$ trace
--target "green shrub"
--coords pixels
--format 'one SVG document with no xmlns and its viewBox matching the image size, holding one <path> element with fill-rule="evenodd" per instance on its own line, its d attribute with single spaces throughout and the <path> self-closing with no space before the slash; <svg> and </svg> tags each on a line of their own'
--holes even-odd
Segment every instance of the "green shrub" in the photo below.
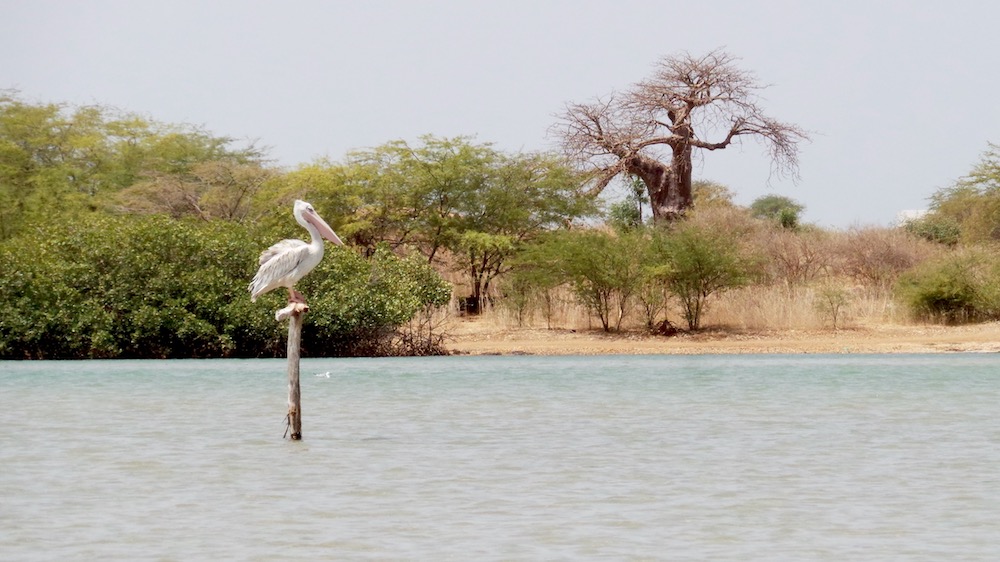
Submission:
<svg viewBox="0 0 1000 562">
<path fill-rule="evenodd" d="M 273 319 L 274 310 L 284 305 L 285 291 L 277 290 L 252 304 L 245 286 L 254 273 L 258 254 L 278 237 L 254 228 L 230 222 L 177 221 L 161 217 L 123 217 L 86 219 L 69 229 L 50 228 L 5 241 L 0 247 L 0 358 L 90 358 L 247 357 L 284 355 L 286 327 Z M 318 268 L 299 284 L 313 307 L 305 322 L 315 327 L 304 332 L 304 351 L 313 355 L 358 354 L 380 348 L 371 342 L 405 323 L 425 306 L 438 306 L 449 301 L 450 287 L 423 262 L 400 259 L 383 249 L 368 261 L 350 250 L 330 251 Z"/>
<path fill-rule="evenodd" d="M 528 282 L 544 293 L 558 284 L 568 283 L 579 303 L 600 320 L 603 331 L 620 331 L 622 322 L 632 304 L 634 294 L 642 282 L 643 272 L 642 258 L 644 237 L 641 232 L 617 234 L 594 230 L 571 230 L 556 233 L 525 249 L 518 260 L 519 274 L 528 276 Z"/>
<path fill-rule="evenodd" d="M 1000 317 L 1000 267 L 995 253 L 982 249 L 970 249 L 952 253 L 918 267 L 901 277 L 897 286 L 900 297 L 916 318 L 947 323 L 961 323 L 996 319 Z"/>
<path fill-rule="evenodd" d="M 842 322 L 845 309 L 851 302 L 851 293 L 847 288 L 831 284 L 825 284 L 817 289 L 815 294 L 813 303 L 816 310 L 825 320 L 829 320 L 833 330 L 838 330 L 838 322 Z"/>
<path fill-rule="evenodd" d="M 750 211 L 754 217 L 772 221 L 784 228 L 795 230 L 799 225 L 800 217 L 805 207 L 792 199 L 787 197 L 775 194 L 769 194 L 757 198 L 750 204 Z"/>
<path fill-rule="evenodd" d="M 953 247 L 957 245 L 961 237 L 961 227 L 958 221 L 952 217 L 934 213 L 919 219 L 908 221 L 903 225 L 904 229 L 911 234 L 930 241 Z"/>
<path fill-rule="evenodd" d="M 698 330 L 710 298 L 727 290 L 747 284 L 756 268 L 755 260 L 742 247 L 736 233 L 696 223 L 683 222 L 668 231 L 660 232 L 654 240 L 654 257 L 648 263 L 654 275 L 664 283 L 668 291 L 680 301 L 689 330 Z"/>
<path fill-rule="evenodd" d="M 385 246 L 379 246 L 371 258 L 365 258 L 350 249 L 331 250 L 320 264 L 297 288 L 307 296 L 311 309 L 304 322 L 303 349 L 311 355 L 395 355 L 401 352 L 388 345 L 395 330 L 412 319 L 426 307 L 444 306 L 450 301 L 451 287 L 425 261 L 415 257 L 404 259 L 397 257 Z M 283 305 L 282 297 L 273 300 L 275 307 Z"/>
</svg>

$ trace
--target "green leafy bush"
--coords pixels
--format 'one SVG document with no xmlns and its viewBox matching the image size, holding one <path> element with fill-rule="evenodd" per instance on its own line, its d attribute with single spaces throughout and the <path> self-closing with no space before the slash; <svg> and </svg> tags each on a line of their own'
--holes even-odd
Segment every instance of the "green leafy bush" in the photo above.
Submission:
<svg viewBox="0 0 1000 562">
<path fill-rule="evenodd" d="M 425 261 L 415 257 L 400 259 L 385 246 L 379 246 L 371 258 L 367 259 L 348 249 L 330 251 L 320 264 L 298 287 L 309 299 L 311 310 L 306 317 L 302 343 L 304 351 L 314 355 L 393 355 L 399 352 L 387 344 L 395 329 L 409 321 L 426 307 L 444 306 L 450 301 L 451 288 Z"/>
<path fill-rule="evenodd" d="M 692 222 L 683 222 L 668 230 L 658 232 L 654 239 L 653 249 L 654 257 L 649 262 L 654 274 L 680 302 L 685 320 L 690 330 L 698 330 L 710 298 L 727 290 L 747 284 L 756 270 L 756 260 L 742 248 L 736 232 Z"/>
<path fill-rule="evenodd" d="M 798 228 L 801 214 L 806 208 L 789 197 L 774 194 L 769 194 L 757 198 L 750 205 L 751 214 L 755 217 L 773 221 L 782 227 L 793 230 Z"/>
<path fill-rule="evenodd" d="M 901 277 L 898 284 L 899 296 L 917 318 L 948 323 L 960 323 L 995 319 L 1000 318 L 1000 266 L 996 253 L 983 249 L 969 249 L 948 254 L 920 266 Z"/>
<path fill-rule="evenodd" d="M 274 321 L 273 311 L 284 305 L 284 291 L 276 291 L 251 304 L 245 285 L 255 272 L 258 253 L 276 239 L 274 235 L 236 223 L 180 221 L 159 217 L 105 217 L 80 221 L 72 229 L 44 228 L 0 244 L 0 358 L 75 358 L 120 357 L 127 358 L 283 356 L 286 327 Z M 421 262 L 402 260 L 383 250 L 369 261 L 348 250 L 330 252 L 318 268 L 299 285 L 313 306 L 305 321 L 316 326 L 303 339 L 306 354 L 355 354 L 376 348 L 369 341 L 410 320 L 421 308 L 448 302 L 449 286 Z"/>
<path fill-rule="evenodd" d="M 903 227 L 907 232 L 923 239 L 953 247 L 959 243 L 961 236 L 961 225 L 954 217 L 933 213 L 922 218 L 905 222 Z"/>
<path fill-rule="evenodd" d="M 1000 240 L 1000 146 L 990 143 L 979 161 L 968 174 L 955 181 L 953 185 L 938 190 L 931 198 L 931 212 L 926 218 L 932 221 L 931 225 L 943 229 L 941 233 L 930 231 L 932 235 L 944 237 L 944 242 L 949 243 L 955 241 L 965 244 L 990 243 Z"/>
<path fill-rule="evenodd" d="M 524 257 L 536 268 L 548 272 L 548 277 L 569 284 L 579 302 L 600 320 L 604 331 L 620 330 L 622 322 L 629 309 L 634 294 L 641 284 L 643 276 L 641 256 L 643 241 L 641 233 L 615 235 L 598 231 L 579 230 L 559 232 L 550 237 L 543 243 L 530 248 Z"/>
</svg>

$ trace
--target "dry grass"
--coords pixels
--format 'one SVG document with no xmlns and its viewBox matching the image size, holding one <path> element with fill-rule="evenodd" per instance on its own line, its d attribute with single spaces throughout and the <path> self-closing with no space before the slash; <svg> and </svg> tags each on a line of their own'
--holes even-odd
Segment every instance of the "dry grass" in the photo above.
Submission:
<svg viewBox="0 0 1000 562">
<path fill-rule="evenodd" d="M 706 328 L 726 328 L 740 330 L 819 330 L 833 328 L 829 312 L 819 305 L 819 292 L 825 285 L 817 284 L 791 287 L 755 285 L 734 290 L 710 299 L 704 322 Z M 600 322 L 583 307 L 577 304 L 568 288 L 561 288 L 555 291 L 551 309 L 551 317 L 547 318 L 543 307 L 539 302 L 523 314 L 520 323 L 516 311 L 500 304 L 494 305 L 487 304 L 476 320 L 481 326 L 498 330 L 525 329 L 546 329 L 588 331 L 600 329 Z M 909 324 L 907 316 L 887 293 L 872 291 L 850 284 L 846 280 L 833 285 L 843 288 L 846 298 L 837 320 L 836 328 L 846 328 L 883 323 L 898 324 Z M 645 330 L 645 322 L 636 302 L 622 324 L 623 332 L 640 332 Z M 666 316 L 672 323 L 680 327 L 684 325 L 677 303 L 673 303 Z M 452 305 L 452 310 L 457 310 L 457 302 Z"/>
<path fill-rule="evenodd" d="M 752 286 L 728 292 L 710 304 L 706 317 L 706 326 L 719 325 L 745 329 L 814 329 L 823 327 L 824 321 L 817 312 L 814 302 L 814 290 L 810 287 L 770 287 Z"/>
<path fill-rule="evenodd" d="M 834 327 L 830 311 L 822 305 L 820 292 L 824 285 L 813 284 L 808 286 L 790 287 L 773 286 L 769 287 L 751 286 L 730 292 L 712 304 L 707 316 L 707 324 L 753 330 L 770 329 L 805 329 L 848 328 L 860 325 L 888 323 L 905 323 L 907 319 L 888 293 L 865 291 L 863 288 L 834 283 L 826 286 L 841 287 L 846 298 Z"/>
<path fill-rule="evenodd" d="M 524 313 L 519 320 L 517 311 L 502 304 L 494 305 L 487 303 L 480 316 L 480 322 L 494 326 L 498 329 L 529 328 L 542 328 L 583 330 L 600 329 L 600 321 L 589 313 L 585 307 L 577 304 L 570 290 L 566 288 L 558 288 L 552 292 L 548 309 L 542 301 L 537 302 Z"/>
</svg>

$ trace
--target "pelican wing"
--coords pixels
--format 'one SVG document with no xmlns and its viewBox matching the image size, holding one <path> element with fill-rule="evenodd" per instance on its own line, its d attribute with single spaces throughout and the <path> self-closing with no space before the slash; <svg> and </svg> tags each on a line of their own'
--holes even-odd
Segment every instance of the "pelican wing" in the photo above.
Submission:
<svg viewBox="0 0 1000 562">
<path fill-rule="evenodd" d="M 292 251 L 298 247 L 304 246 L 307 244 L 301 240 L 293 239 L 285 239 L 276 243 L 262 253 L 259 258 L 259 265 L 262 266 L 273 258 L 280 255 L 285 252 Z"/>
<path fill-rule="evenodd" d="M 299 279 L 301 270 L 300 265 L 309 258 L 309 245 L 299 240 L 282 240 L 269 248 L 262 253 L 259 260 L 260 267 L 253 280 L 248 287 L 253 301 L 260 295 L 278 287 L 290 287 Z"/>
</svg>

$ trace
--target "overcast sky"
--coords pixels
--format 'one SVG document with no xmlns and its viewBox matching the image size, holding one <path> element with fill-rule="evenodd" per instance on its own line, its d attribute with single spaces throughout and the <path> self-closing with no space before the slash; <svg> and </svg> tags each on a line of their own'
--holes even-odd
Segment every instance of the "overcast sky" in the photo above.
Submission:
<svg viewBox="0 0 1000 562">
<path fill-rule="evenodd" d="M 258 140 L 279 165 L 291 167 L 323 157 L 341 161 L 348 151 L 427 134 L 450 137 L 465 134 L 509 152 L 556 149 L 548 130 L 568 102 L 587 102 L 646 78 L 658 58 L 685 50 L 697 56 L 722 46 L 769 87 L 763 93 L 766 114 L 812 131 L 813 141 L 801 147 L 800 181 L 774 177 L 763 149 L 753 142 L 707 155 L 696 163 L 695 177 L 728 185 L 743 205 L 768 192 L 788 196 L 806 205 L 805 220 L 829 227 L 890 224 L 900 210 L 925 208 L 929 195 L 968 172 L 991 142 L 1000 143 L 1000 35 L 1000 3 L 984 1 L 790 1 L 715 0 L 702 2 L 638 0 L 590 1 L 502 0 L 408 1 L 118 0 L 0 0 L 0 88 L 16 88 L 27 101 L 110 105 L 164 122 L 202 125 L 215 135 Z"/>
</svg>

